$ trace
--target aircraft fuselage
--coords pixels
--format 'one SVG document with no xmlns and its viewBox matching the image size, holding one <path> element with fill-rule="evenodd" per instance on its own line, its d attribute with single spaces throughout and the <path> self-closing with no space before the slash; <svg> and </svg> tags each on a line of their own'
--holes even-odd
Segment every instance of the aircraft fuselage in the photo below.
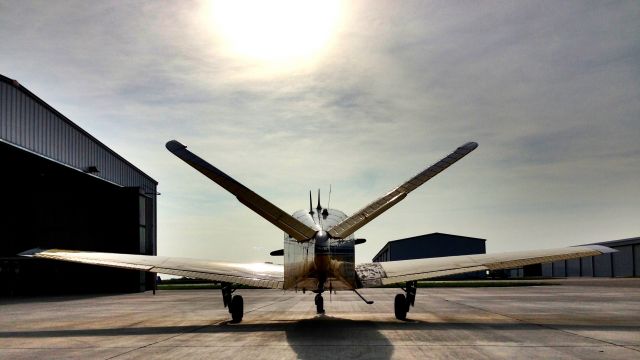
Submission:
<svg viewBox="0 0 640 360">
<path fill-rule="evenodd" d="M 355 260 L 355 238 L 353 234 L 344 239 L 332 239 L 326 231 L 347 218 L 347 214 L 335 209 L 314 209 L 313 212 L 302 210 L 296 212 L 291 216 L 318 232 L 309 241 L 301 242 L 285 234 L 284 239 L 284 288 L 315 291 L 332 290 L 349 290 L 357 288 L 354 266 Z"/>
</svg>

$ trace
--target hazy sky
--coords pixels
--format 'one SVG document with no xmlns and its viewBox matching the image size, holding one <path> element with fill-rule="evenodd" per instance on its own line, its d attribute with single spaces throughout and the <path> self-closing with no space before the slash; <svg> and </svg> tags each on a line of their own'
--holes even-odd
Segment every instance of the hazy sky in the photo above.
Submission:
<svg viewBox="0 0 640 360">
<path fill-rule="evenodd" d="M 271 261 L 268 252 L 282 247 L 282 232 L 240 204 L 235 198 L 170 154 L 163 145 L 173 138 L 290 213 L 307 207 L 309 189 L 322 188 L 325 206 L 330 183 L 334 187 L 330 206 L 352 213 L 469 140 L 479 142 L 480 148 L 408 196 L 405 200 L 355 234 L 369 241 L 357 248 L 357 262 L 369 261 L 387 241 L 434 231 L 486 238 L 488 252 L 561 246 L 640 236 L 640 1 L 374 1 L 303 4 L 233 2 L 217 4 L 195 1 L 0 1 L 0 73 L 19 82 L 159 182 L 158 217 L 158 254 L 232 261 Z"/>
</svg>

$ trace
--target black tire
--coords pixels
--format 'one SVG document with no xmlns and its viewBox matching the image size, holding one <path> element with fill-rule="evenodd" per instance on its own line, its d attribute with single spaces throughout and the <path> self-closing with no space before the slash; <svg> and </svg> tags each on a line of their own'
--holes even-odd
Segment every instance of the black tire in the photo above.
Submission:
<svg viewBox="0 0 640 360">
<path fill-rule="evenodd" d="M 324 310 L 323 303 L 323 298 L 321 294 L 317 294 L 315 298 L 315 302 L 318 314 L 321 314 L 325 312 Z"/>
<path fill-rule="evenodd" d="M 238 295 L 234 295 L 236 296 L 233 296 L 230 304 L 229 307 L 232 318 L 233 323 L 238 323 L 242 321 L 243 315 L 243 300 L 242 296 Z"/>
<path fill-rule="evenodd" d="M 401 294 L 397 294 L 394 301 L 394 305 L 395 317 L 399 320 L 406 320 L 407 308 L 408 308 L 407 303 L 405 296 L 405 295 Z"/>
</svg>

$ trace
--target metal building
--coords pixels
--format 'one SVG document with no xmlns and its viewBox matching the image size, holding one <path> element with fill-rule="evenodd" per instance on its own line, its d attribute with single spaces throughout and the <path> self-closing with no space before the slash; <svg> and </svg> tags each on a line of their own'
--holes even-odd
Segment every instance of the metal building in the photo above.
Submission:
<svg viewBox="0 0 640 360">
<path fill-rule="evenodd" d="M 526 266 L 524 268 L 508 270 L 507 276 L 513 278 L 538 276 L 547 277 L 629 277 L 640 276 L 640 237 L 594 243 L 615 249 L 618 252 L 576 259 L 564 260 L 549 263 Z"/>
<path fill-rule="evenodd" d="M 2 204 L 0 212 L 0 295 L 46 293 L 124 291 L 139 291 L 153 287 L 153 274 L 70 263 L 52 262 L 15 256 L 21 252 L 35 247 L 57 248 L 156 255 L 156 194 L 157 182 L 103 144 L 14 80 L 0 75 L 0 155 L 2 170 L 0 177 Z"/>
<path fill-rule="evenodd" d="M 486 254 L 485 239 L 462 236 L 440 233 L 432 233 L 398 240 L 390 241 L 381 249 L 373 259 L 373 262 L 378 262 L 413 259 L 476 254 Z"/>
</svg>

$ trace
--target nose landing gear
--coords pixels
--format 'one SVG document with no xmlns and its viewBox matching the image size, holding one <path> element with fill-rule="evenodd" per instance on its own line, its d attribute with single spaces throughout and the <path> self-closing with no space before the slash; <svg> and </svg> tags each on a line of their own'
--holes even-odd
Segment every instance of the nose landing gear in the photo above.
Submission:
<svg viewBox="0 0 640 360">
<path fill-rule="evenodd" d="M 315 297 L 315 303 L 317 311 L 317 314 L 324 314 L 325 312 L 323 305 L 323 298 L 321 293 L 318 293 Z"/>
</svg>

